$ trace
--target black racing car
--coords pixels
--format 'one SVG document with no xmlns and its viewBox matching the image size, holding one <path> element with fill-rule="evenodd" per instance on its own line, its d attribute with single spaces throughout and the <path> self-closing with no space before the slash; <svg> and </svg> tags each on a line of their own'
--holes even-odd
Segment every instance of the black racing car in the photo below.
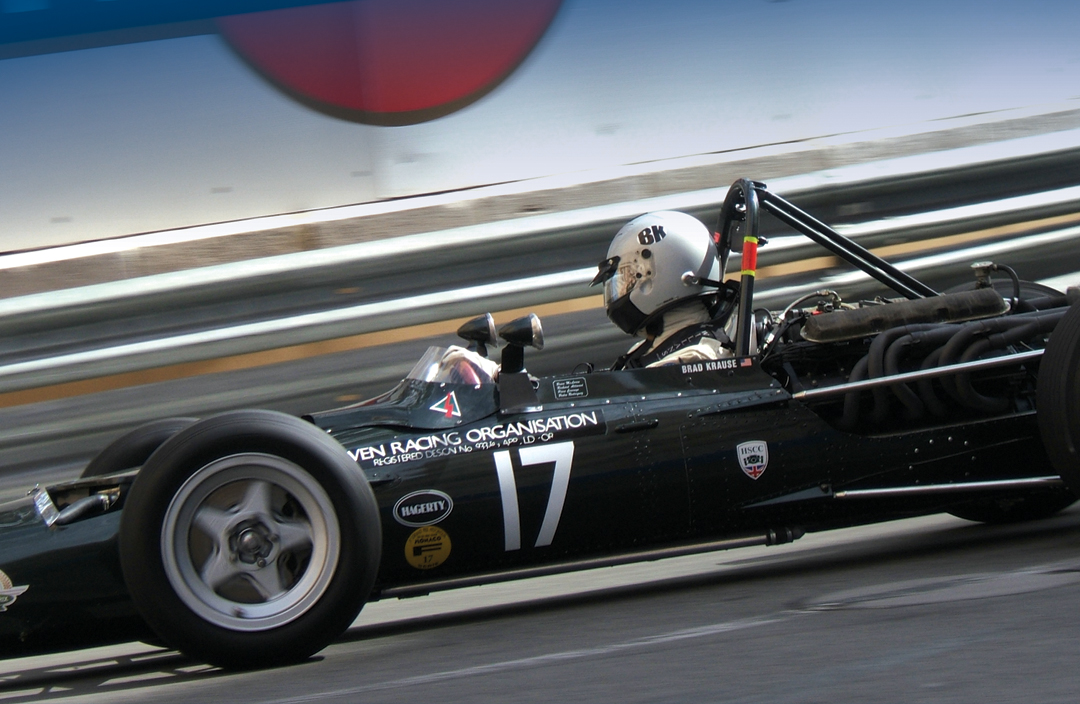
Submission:
<svg viewBox="0 0 1080 704">
<path fill-rule="evenodd" d="M 1067 295 L 1017 279 L 1007 266 L 979 264 L 977 281 L 964 290 L 939 294 L 750 180 L 733 184 L 721 209 L 718 239 L 722 258 L 741 250 L 743 275 L 739 284 L 713 282 L 730 315 L 731 354 L 718 360 L 630 370 L 590 370 L 536 379 L 525 370 L 524 350 L 544 343 L 535 315 L 506 324 L 497 334 L 505 341 L 497 380 L 461 348 L 435 348 L 390 392 L 367 402 L 298 418 L 267 411 L 234 411 L 202 420 L 175 419 L 153 422 L 120 438 L 96 457 L 77 481 L 38 489 L 0 512 L 0 639 L 8 655 L 139 638 L 164 642 L 198 658 L 229 667 L 265 666 L 304 659 L 347 629 L 365 602 L 463 586 L 746 545 L 785 543 L 813 531 L 943 511 L 977 521 L 1028 520 L 1050 515 L 1072 503 L 1080 485 L 1080 309 L 1074 289 Z M 766 211 L 891 288 L 896 296 L 849 303 L 830 290 L 799 298 L 780 313 L 753 308 L 758 222 Z M 482 316 L 459 331 L 479 355 L 496 341 L 490 316 Z"/>
</svg>

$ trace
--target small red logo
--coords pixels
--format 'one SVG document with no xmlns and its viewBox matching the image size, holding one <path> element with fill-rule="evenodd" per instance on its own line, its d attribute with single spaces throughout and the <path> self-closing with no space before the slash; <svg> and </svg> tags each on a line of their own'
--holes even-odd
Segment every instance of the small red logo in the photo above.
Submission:
<svg viewBox="0 0 1080 704">
<path fill-rule="evenodd" d="M 462 416 L 460 410 L 456 397 L 455 392 L 450 392 L 442 400 L 430 407 L 430 410 L 445 414 L 445 418 L 458 417 Z"/>
</svg>

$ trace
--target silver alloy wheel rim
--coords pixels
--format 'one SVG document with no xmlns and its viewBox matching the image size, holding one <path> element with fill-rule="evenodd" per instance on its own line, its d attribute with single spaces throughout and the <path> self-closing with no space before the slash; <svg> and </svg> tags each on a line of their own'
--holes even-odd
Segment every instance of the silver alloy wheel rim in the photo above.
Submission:
<svg viewBox="0 0 1080 704">
<path fill-rule="evenodd" d="M 236 631 L 265 631 L 293 621 L 314 606 L 324 594 L 336 569 L 340 550 L 340 530 L 332 502 L 317 480 L 297 465 L 277 456 L 246 452 L 221 458 L 199 469 L 180 487 L 163 516 L 161 546 L 165 573 L 177 597 L 198 616 L 213 625 Z"/>
</svg>

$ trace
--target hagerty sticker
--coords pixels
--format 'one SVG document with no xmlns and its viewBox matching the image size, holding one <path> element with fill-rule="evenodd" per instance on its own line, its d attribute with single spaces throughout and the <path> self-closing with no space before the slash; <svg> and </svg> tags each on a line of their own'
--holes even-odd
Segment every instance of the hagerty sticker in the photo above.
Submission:
<svg viewBox="0 0 1080 704">
<path fill-rule="evenodd" d="M 464 430 L 452 430 L 411 437 L 399 437 L 383 443 L 348 449 L 349 454 L 362 468 L 382 467 L 479 451 L 535 444 L 593 434 L 604 434 L 606 426 L 600 410 L 595 410 L 488 425 Z"/>
<path fill-rule="evenodd" d="M 444 563 L 451 551 L 451 542 L 448 534 L 440 528 L 433 526 L 420 527 L 410 535 L 405 544 L 405 558 L 412 567 L 423 570 L 432 569 Z"/>
<path fill-rule="evenodd" d="M 416 527 L 436 524 L 446 518 L 451 512 L 453 508 L 453 502 L 450 496 L 440 491 L 434 490 L 423 490 L 411 493 L 398 500 L 394 507 L 394 518 L 400 523 L 407 526 Z"/>
</svg>

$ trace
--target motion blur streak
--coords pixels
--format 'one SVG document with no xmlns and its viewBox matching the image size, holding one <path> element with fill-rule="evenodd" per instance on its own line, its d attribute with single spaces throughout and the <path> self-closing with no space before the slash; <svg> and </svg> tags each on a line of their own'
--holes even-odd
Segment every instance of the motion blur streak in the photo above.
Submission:
<svg viewBox="0 0 1080 704">
<path fill-rule="evenodd" d="M 295 704 L 329 698 L 350 696 L 370 692 L 429 684 L 473 676 L 493 674 L 506 671 L 547 665 L 558 662 L 579 660 L 607 655 L 679 641 L 702 638 L 779 623 L 801 612 L 788 612 L 770 616 L 737 620 L 666 633 L 590 648 L 565 651 L 530 657 L 405 678 L 399 680 L 319 693 L 312 695 L 273 700 L 266 704 Z"/>
<path fill-rule="evenodd" d="M 15 406 L 170 380 L 265 366 L 341 352 L 414 340 L 452 333 L 469 318 L 459 318 L 450 320 L 291 346 L 260 352 L 168 366 L 7 393 L 0 393 L 0 408 Z M 554 303 L 493 312 L 497 322 L 505 322 L 529 313 L 535 313 L 540 316 L 557 315 L 603 307 L 603 301 L 599 295 Z"/>
<path fill-rule="evenodd" d="M 264 366 L 329 354 L 453 333 L 468 317 L 458 317 L 453 319 L 276 348 L 252 353 L 224 356 L 208 360 L 169 365 L 16 391 L 0 393 L 0 407 L 8 407 L 163 381 Z M 902 270 L 915 270 L 944 263 L 969 261 L 1017 250 L 1032 250 L 1049 243 L 1072 240 L 1080 236 L 1080 227 L 1065 227 L 1080 221 L 1079 213 L 938 238 L 872 248 L 872 253 L 886 258 L 927 253 L 924 257 L 897 262 Z M 787 285 L 786 277 L 834 268 L 838 263 L 833 256 L 821 256 L 763 267 L 759 271 L 762 287 L 760 293 L 777 300 L 821 287 L 818 282 Z M 501 323 L 533 311 L 543 317 L 604 307 L 600 296 L 585 297 L 494 312 L 496 319 Z M 844 272 L 826 279 L 830 285 L 866 279 L 861 273 Z M 985 240 L 1000 240 L 979 245 Z"/>
</svg>

